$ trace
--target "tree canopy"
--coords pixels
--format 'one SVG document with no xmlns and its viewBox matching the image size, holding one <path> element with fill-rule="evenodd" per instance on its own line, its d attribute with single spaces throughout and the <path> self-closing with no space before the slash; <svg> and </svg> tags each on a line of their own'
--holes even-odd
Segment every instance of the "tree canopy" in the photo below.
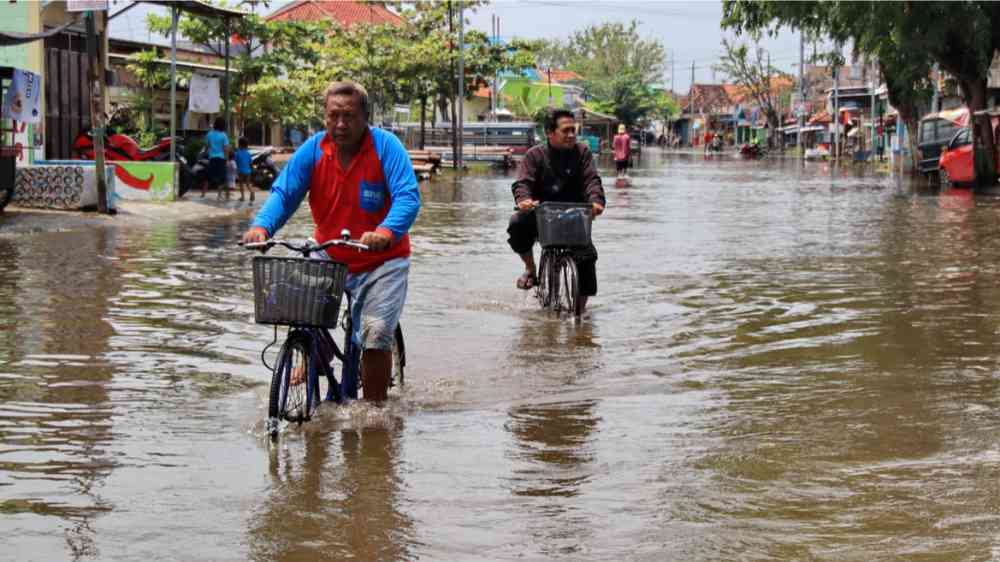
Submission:
<svg viewBox="0 0 1000 562">
<path fill-rule="evenodd" d="M 778 107 L 783 93 L 779 82 L 786 74 L 771 65 L 761 48 L 755 44 L 752 50 L 748 44 L 734 44 L 723 38 L 722 45 L 725 54 L 715 68 L 722 72 L 744 91 L 747 97 L 753 100 L 764 113 L 773 137 L 780 125 L 780 118 Z"/>
<path fill-rule="evenodd" d="M 676 112 L 676 103 L 668 96 L 662 95 L 657 85 L 662 82 L 665 56 L 665 49 L 659 40 L 642 38 L 638 22 L 634 20 L 627 24 L 617 23 L 605 23 L 589 26 L 575 32 L 566 40 L 536 40 L 529 45 L 543 67 L 550 65 L 572 70 L 584 79 L 589 105 L 598 111 L 612 114 L 628 126 L 635 125 L 647 118 L 667 116 Z"/>
<path fill-rule="evenodd" d="M 955 2 L 938 1 L 898 3 L 869 1 L 859 2 L 762 2 L 751 0 L 723 0 L 723 26 L 750 34 L 774 33 L 783 26 L 830 37 L 839 44 L 852 44 L 857 54 L 877 59 L 889 90 L 890 100 L 912 124 L 916 118 L 903 112 L 912 111 L 915 104 L 928 96 L 928 77 L 934 62 L 957 79 L 967 106 L 973 112 L 986 108 L 986 89 L 988 72 L 995 52 L 1000 46 L 1000 3 L 967 0 Z M 989 119 L 981 116 L 977 120 L 976 133 L 988 151 L 992 153 L 993 141 Z"/>
</svg>

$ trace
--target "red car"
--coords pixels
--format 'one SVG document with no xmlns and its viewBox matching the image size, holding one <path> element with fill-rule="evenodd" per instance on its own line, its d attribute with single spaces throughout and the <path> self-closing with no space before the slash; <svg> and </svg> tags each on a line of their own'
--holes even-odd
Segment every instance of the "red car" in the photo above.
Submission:
<svg viewBox="0 0 1000 562">
<path fill-rule="evenodd" d="M 952 185 L 971 184 L 975 181 L 974 173 L 971 134 L 971 130 L 965 126 L 957 131 L 952 138 L 942 150 L 939 160 L 939 176 L 941 188 L 946 188 Z M 995 138 L 1000 119 L 993 117 L 992 122 Z M 1000 151 L 1000 146 L 996 147 Z"/>
</svg>

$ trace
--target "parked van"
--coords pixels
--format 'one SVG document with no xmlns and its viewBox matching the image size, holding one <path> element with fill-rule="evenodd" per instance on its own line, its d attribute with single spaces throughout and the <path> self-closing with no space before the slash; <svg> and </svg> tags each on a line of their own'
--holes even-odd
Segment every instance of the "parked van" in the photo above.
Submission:
<svg viewBox="0 0 1000 562">
<path fill-rule="evenodd" d="M 966 108 L 954 109 L 929 114 L 922 118 L 920 122 L 917 141 L 919 157 L 918 164 L 918 171 L 925 175 L 937 173 L 939 169 L 939 162 L 942 150 L 955 136 L 959 129 L 968 126 L 969 114 Z"/>
</svg>

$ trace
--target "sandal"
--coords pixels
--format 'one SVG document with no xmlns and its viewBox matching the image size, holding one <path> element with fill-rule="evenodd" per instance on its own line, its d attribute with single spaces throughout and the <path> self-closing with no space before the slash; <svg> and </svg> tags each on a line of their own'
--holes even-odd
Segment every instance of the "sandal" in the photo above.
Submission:
<svg viewBox="0 0 1000 562">
<path fill-rule="evenodd" d="M 524 290 L 528 290 L 534 287 L 537 283 L 537 279 L 535 274 L 530 272 L 524 272 L 516 281 L 516 285 L 518 289 Z"/>
</svg>

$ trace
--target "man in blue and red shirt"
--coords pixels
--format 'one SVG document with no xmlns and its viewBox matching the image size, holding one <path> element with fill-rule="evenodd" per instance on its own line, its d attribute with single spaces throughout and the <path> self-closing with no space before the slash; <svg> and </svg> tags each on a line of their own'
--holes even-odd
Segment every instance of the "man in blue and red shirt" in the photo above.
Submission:
<svg viewBox="0 0 1000 562">
<path fill-rule="evenodd" d="M 355 343 L 362 349 L 361 374 L 365 400 L 385 401 L 391 369 L 391 347 L 406 295 L 410 252 L 408 232 L 419 211 L 420 199 L 417 181 L 407 152 L 394 134 L 368 126 L 368 94 L 360 84 L 346 81 L 330 84 L 325 93 L 325 132 L 317 133 L 300 146 L 273 185 L 270 195 L 243 238 L 244 243 L 265 241 L 284 225 L 308 193 L 311 212 L 316 226 L 313 238 L 319 242 L 339 238 L 341 230 L 348 229 L 372 250 L 360 253 L 347 247 L 333 246 L 326 250 L 330 258 L 349 266 L 345 289 L 351 296 L 351 315 L 355 331 Z"/>
</svg>

